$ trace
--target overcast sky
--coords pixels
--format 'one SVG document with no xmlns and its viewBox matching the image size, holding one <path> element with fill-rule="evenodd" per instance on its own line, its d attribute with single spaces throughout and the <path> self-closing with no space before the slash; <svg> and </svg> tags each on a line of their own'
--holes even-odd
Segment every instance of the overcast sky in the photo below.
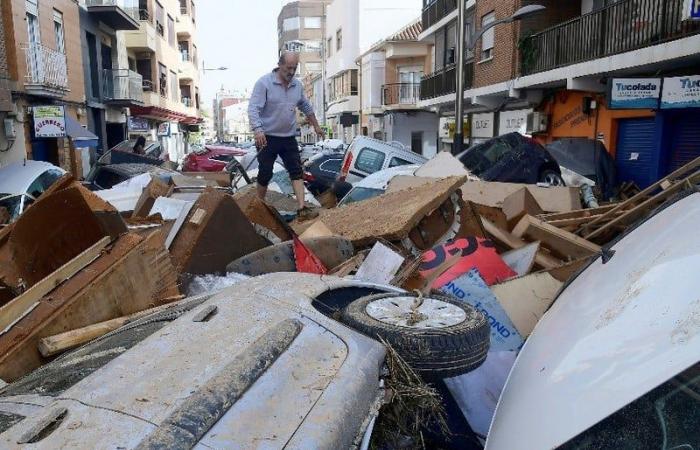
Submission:
<svg viewBox="0 0 700 450">
<path fill-rule="evenodd" d="M 200 57 L 206 68 L 226 66 L 228 71 L 205 71 L 201 83 L 201 89 L 204 106 L 209 111 L 212 106 L 212 101 L 217 90 L 223 85 L 225 89 L 240 90 L 251 90 L 256 80 L 266 72 L 274 68 L 277 61 L 277 17 L 281 9 L 282 0 L 202 0 L 197 5 L 198 33 Z"/>
</svg>

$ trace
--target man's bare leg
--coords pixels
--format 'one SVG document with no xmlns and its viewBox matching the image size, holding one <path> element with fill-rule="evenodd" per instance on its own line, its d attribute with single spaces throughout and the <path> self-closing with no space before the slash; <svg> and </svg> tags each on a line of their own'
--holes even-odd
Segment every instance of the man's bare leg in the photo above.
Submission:
<svg viewBox="0 0 700 450">
<path fill-rule="evenodd" d="M 305 189 L 304 185 L 303 180 L 292 180 L 293 189 L 297 200 L 298 208 L 296 209 L 303 209 L 305 202 L 304 203 L 305 197 Z"/>
<path fill-rule="evenodd" d="M 257 184 L 257 194 L 260 199 L 264 201 L 266 199 L 266 195 L 268 188 L 267 186 L 263 186 L 259 184 Z"/>
</svg>

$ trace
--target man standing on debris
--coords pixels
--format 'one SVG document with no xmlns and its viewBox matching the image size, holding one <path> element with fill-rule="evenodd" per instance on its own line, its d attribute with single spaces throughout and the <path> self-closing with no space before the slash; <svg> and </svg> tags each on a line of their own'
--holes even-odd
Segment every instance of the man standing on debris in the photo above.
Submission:
<svg viewBox="0 0 700 450">
<path fill-rule="evenodd" d="M 282 160 L 292 182 L 298 205 L 298 217 L 303 220 L 315 217 L 319 214 L 304 205 L 305 190 L 302 177 L 303 173 L 299 149 L 296 139 L 296 109 L 298 108 L 304 113 L 316 132 L 322 139 L 325 137 L 314 113 L 312 106 L 305 96 L 303 85 L 295 76 L 299 61 L 299 53 L 283 52 L 279 59 L 277 68 L 260 78 L 255 85 L 249 104 L 248 114 L 251 127 L 255 135 L 255 140 L 258 153 L 259 168 L 257 182 L 258 196 L 264 200 L 267 192 L 267 187 L 272 177 L 274 163 L 279 155 Z"/>
</svg>

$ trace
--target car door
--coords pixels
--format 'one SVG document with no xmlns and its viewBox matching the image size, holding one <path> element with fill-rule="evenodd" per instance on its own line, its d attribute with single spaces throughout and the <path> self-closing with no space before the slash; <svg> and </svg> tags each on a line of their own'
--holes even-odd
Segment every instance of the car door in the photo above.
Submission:
<svg viewBox="0 0 700 450">
<path fill-rule="evenodd" d="M 357 181 L 383 169 L 386 159 L 386 154 L 381 151 L 367 147 L 363 147 L 358 153 L 358 154 L 349 173 L 348 181 L 352 183 Z"/>
</svg>

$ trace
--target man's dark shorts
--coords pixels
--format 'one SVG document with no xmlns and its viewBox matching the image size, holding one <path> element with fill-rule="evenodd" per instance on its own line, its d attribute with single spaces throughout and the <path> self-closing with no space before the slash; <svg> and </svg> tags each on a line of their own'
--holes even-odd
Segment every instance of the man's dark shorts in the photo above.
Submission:
<svg viewBox="0 0 700 450">
<path fill-rule="evenodd" d="M 267 186 L 272 178 L 274 163 L 279 155 L 282 160 L 291 180 L 302 180 L 303 172 L 301 161 L 301 157 L 295 136 L 285 137 L 266 136 L 267 142 L 267 147 L 258 152 L 259 169 L 258 172 L 257 183 L 262 186 Z"/>
</svg>

